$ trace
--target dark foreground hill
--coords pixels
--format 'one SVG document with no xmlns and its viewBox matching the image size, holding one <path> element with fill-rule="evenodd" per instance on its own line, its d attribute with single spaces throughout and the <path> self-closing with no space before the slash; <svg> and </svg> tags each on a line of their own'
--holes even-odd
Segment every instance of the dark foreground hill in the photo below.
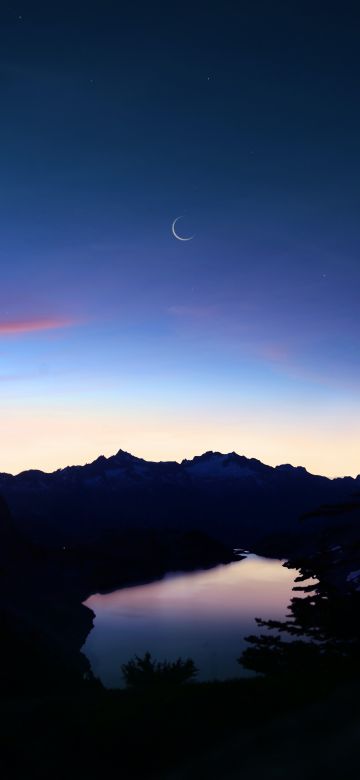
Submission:
<svg viewBox="0 0 360 780">
<path fill-rule="evenodd" d="M 274 468 L 235 453 L 225 454 L 210 452 L 183 462 L 149 462 L 121 451 L 109 459 L 102 456 L 90 464 L 65 468 L 48 474 L 40 471 L 27 471 L 15 476 L 0 473 L 0 493 L 6 498 L 18 527 L 35 541 L 60 546 L 98 538 L 100 534 L 131 528 L 144 529 L 201 530 L 231 545 L 248 546 L 271 534 L 297 529 L 299 516 L 319 505 L 349 501 L 352 495 L 360 492 L 360 475 L 355 479 L 348 477 L 333 480 L 308 473 L 305 468 L 282 465 Z"/>
<path fill-rule="evenodd" d="M 81 603 L 93 592 L 109 589 L 136 582 L 162 578 L 168 571 L 205 568 L 234 560 L 234 553 L 224 545 L 200 532 L 159 532 L 147 530 L 141 535 L 131 530 L 103 535 L 95 544 L 84 542 L 65 549 L 36 544 L 16 529 L 6 503 L 0 495 L 0 696 L 44 694 L 48 691 L 74 691 L 82 688 L 85 681 L 91 678 L 89 662 L 80 651 L 93 624 L 93 612 Z"/>
<path fill-rule="evenodd" d="M 0 498 L 0 771 L 7 780 L 22 778 L 97 778 L 103 775 L 170 780 L 195 777 L 250 778 L 318 778 L 358 777 L 360 769 L 358 745 L 359 649 L 360 516 L 359 479 L 328 480 L 291 467 L 269 468 L 256 461 L 210 453 L 184 464 L 148 464 L 121 452 L 113 458 L 47 475 L 37 471 L 0 479 L 18 519 L 15 524 L 5 503 Z M 138 579 L 161 576 L 168 568 L 197 567 L 231 559 L 231 551 L 196 528 L 202 525 L 217 531 L 213 535 L 245 545 L 245 539 L 259 539 L 256 548 L 277 557 L 288 547 L 297 553 L 287 564 L 299 568 L 306 594 L 308 577 L 312 588 L 304 599 L 293 599 L 288 612 L 297 639 L 306 638 L 302 651 L 284 653 L 284 642 L 257 637 L 247 654 L 248 667 L 263 672 L 263 676 L 220 683 L 199 683 L 149 690 L 106 691 L 94 680 L 80 648 L 92 624 L 92 613 L 80 603 L 89 591 Z M 314 630 L 319 640 L 309 662 L 307 649 Z"/>
</svg>

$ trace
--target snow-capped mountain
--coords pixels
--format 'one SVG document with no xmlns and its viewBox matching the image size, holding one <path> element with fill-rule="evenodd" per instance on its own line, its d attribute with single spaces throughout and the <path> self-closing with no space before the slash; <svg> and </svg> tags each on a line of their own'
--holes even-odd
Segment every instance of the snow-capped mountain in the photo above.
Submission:
<svg viewBox="0 0 360 780">
<path fill-rule="evenodd" d="M 226 454 L 211 451 L 182 462 L 150 462 L 120 450 L 117 454 L 108 458 L 101 456 L 91 463 L 81 466 L 72 466 L 50 473 L 34 470 L 26 471 L 16 475 L 0 474 L 0 492 L 6 498 L 17 522 L 35 537 L 65 541 L 104 530 L 125 527 L 174 527 L 203 529 L 236 544 L 264 534 L 267 528 L 272 531 L 291 528 L 301 514 L 320 504 L 345 500 L 353 493 L 360 490 L 360 478 L 345 478 L 332 480 L 310 474 L 303 468 L 287 464 L 275 467 L 268 466 L 255 459 L 249 459 L 234 452 Z"/>
</svg>

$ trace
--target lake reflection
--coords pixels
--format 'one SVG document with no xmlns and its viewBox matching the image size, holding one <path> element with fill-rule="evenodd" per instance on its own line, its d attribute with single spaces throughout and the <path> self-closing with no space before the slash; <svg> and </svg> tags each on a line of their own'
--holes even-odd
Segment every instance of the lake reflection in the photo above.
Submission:
<svg viewBox="0 0 360 780">
<path fill-rule="evenodd" d="M 198 680 L 221 679 L 248 674 L 237 664 L 236 659 L 245 647 L 244 636 L 256 631 L 255 617 L 270 618 L 283 618 L 287 611 L 296 572 L 284 568 L 281 562 L 250 555 L 244 560 L 203 571 L 168 575 L 163 579 L 152 583 L 124 588 L 105 595 L 95 594 L 84 603 L 96 613 L 95 624 L 82 650 L 89 659 L 94 673 L 108 687 L 122 687 L 121 665 L 136 654 L 141 656 L 148 650 L 159 660 L 191 657 L 199 669 Z"/>
</svg>

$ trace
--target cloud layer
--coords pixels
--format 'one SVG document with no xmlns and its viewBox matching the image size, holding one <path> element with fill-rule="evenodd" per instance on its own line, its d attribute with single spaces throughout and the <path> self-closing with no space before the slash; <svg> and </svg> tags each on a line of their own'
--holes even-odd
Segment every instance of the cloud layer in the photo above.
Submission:
<svg viewBox="0 0 360 780">
<path fill-rule="evenodd" d="M 46 318 L 39 318 L 19 320 L 14 320 L 8 321 L 0 320 L 0 336 L 4 336 L 18 334 L 24 334 L 39 331 L 43 331 L 69 327 L 74 324 L 74 321 L 68 318 L 54 317 L 48 317 Z"/>
</svg>

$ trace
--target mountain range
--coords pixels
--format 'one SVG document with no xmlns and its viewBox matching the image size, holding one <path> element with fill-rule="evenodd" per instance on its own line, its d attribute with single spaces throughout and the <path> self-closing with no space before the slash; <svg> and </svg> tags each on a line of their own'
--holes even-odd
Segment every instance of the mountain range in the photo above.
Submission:
<svg viewBox="0 0 360 780">
<path fill-rule="evenodd" d="M 181 462 L 150 462 L 120 450 L 117 454 L 108 458 L 101 456 L 91 463 L 81 466 L 72 466 L 49 473 L 36 470 L 24 471 L 16 476 L 0 473 L 0 492 L 6 499 L 18 528 L 35 542 L 61 546 L 85 540 L 92 541 L 101 534 L 128 529 L 172 529 L 204 531 L 229 544 L 248 546 L 270 534 L 298 532 L 300 517 L 322 505 L 349 501 L 360 492 L 360 476 L 331 479 L 311 474 L 304 468 L 287 464 L 271 467 L 255 459 L 232 453 L 209 452 Z"/>
</svg>

